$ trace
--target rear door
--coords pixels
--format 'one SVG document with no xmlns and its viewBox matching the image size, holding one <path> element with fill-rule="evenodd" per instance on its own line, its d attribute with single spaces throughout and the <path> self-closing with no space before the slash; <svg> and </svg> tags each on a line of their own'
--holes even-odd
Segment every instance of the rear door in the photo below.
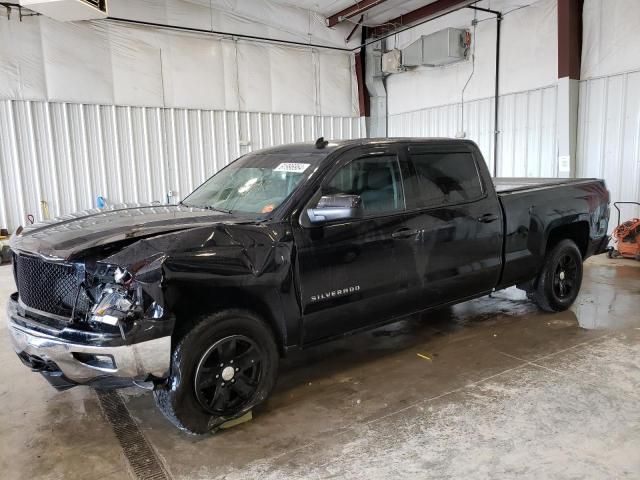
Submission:
<svg viewBox="0 0 640 480">
<path fill-rule="evenodd" d="M 397 241 L 406 229 L 405 222 L 406 208 L 402 178 L 403 165 L 398 154 L 400 147 L 388 146 L 358 148 L 345 153 L 327 176 L 322 185 L 300 215 L 300 226 L 294 229 L 296 240 L 301 301 L 303 312 L 303 343 L 307 344 L 383 321 L 404 311 L 407 289 L 407 272 L 414 260 L 413 252 L 406 241 Z M 313 226 L 308 221 L 306 209 L 313 207 L 321 195 L 344 194 L 361 195 L 364 211 L 364 218 Z"/>
<path fill-rule="evenodd" d="M 498 281 L 501 267 L 502 227 L 502 213 L 496 197 L 482 179 L 479 161 L 483 161 L 479 154 L 467 142 L 459 145 L 445 144 L 421 144 L 409 145 L 405 153 L 410 165 L 410 172 L 405 180 L 407 187 L 407 212 L 406 226 L 417 233 L 414 239 L 415 267 L 409 272 L 410 298 L 416 305 L 425 308 L 491 291 Z"/>
</svg>

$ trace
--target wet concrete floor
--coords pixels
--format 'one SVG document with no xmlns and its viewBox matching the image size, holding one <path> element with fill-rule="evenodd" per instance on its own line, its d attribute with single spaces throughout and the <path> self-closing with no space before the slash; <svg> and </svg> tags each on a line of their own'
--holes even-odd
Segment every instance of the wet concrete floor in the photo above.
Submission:
<svg viewBox="0 0 640 480">
<path fill-rule="evenodd" d="M 272 398 L 254 413 L 254 420 L 214 436 L 192 437 L 175 430 L 155 408 L 151 394 L 134 388 L 120 392 L 128 409 L 172 478 L 280 479 L 285 478 L 514 478 L 640 478 L 640 263 L 599 257 L 587 261 L 582 291 L 572 310 L 557 314 L 542 314 L 516 289 L 403 321 L 296 354 L 282 362 L 280 379 Z M 0 443 L 0 470 L 3 478 L 134 478 L 114 431 L 103 416 L 95 392 L 81 386 L 58 394 L 40 376 L 25 369 L 10 348 L 4 314 L 0 314 Z M 0 267 L 0 309 L 14 287 L 9 266 Z"/>
</svg>

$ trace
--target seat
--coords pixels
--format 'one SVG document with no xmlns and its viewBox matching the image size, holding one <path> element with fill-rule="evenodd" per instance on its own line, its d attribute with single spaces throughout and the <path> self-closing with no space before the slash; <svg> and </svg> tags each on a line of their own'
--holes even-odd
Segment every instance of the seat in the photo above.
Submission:
<svg viewBox="0 0 640 480">
<path fill-rule="evenodd" d="M 376 212 L 396 210 L 398 207 L 394 190 L 394 184 L 390 169 L 387 165 L 381 165 L 366 172 L 365 175 L 366 184 L 360 194 L 365 211 L 376 211 Z"/>
</svg>

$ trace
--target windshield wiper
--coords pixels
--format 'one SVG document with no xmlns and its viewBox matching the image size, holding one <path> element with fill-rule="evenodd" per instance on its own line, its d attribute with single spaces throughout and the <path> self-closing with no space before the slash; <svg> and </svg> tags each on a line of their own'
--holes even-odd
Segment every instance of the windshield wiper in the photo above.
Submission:
<svg viewBox="0 0 640 480">
<path fill-rule="evenodd" d="M 223 213 L 231 214 L 232 212 L 231 210 L 219 209 L 221 208 L 214 207 L 210 205 L 193 205 L 187 204 L 182 201 L 181 201 L 177 204 L 188 208 L 197 208 L 209 210 L 216 211 Z"/>
<path fill-rule="evenodd" d="M 195 206 L 195 208 L 200 208 L 208 210 L 216 211 L 228 214 L 231 214 L 232 212 L 231 210 L 219 209 L 221 208 L 214 207 L 210 205 L 205 205 L 201 206 Z"/>
</svg>

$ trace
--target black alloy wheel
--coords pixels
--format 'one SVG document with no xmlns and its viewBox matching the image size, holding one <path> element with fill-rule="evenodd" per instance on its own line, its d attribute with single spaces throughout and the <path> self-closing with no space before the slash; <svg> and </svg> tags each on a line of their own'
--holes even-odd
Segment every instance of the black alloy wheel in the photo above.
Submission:
<svg viewBox="0 0 640 480">
<path fill-rule="evenodd" d="M 565 254 L 560 257 L 554 274 L 553 284 L 554 292 L 560 300 L 570 297 L 574 292 L 576 284 L 578 268 L 575 258 L 571 255 Z"/>
<path fill-rule="evenodd" d="M 535 301 L 541 309 L 550 312 L 559 312 L 568 309 L 577 298 L 581 286 L 583 271 L 583 260 L 581 252 L 573 240 L 566 239 L 559 242 L 546 254 L 544 263 L 540 273 L 531 286 L 527 291 L 527 296 Z"/>
<path fill-rule="evenodd" d="M 258 387 L 262 371 L 263 356 L 254 341 L 243 335 L 232 335 L 219 340 L 206 351 L 200 360 L 196 369 L 194 385 L 196 396 L 199 402 L 204 409 L 214 415 L 226 415 L 242 409 L 254 396 Z"/>
<path fill-rule="evenodd" d="M 182 430 L 195 434 L 214 432 L 227 421 L 240 417 L 264 402 L 274 388 L 278 370 L 279 352 L 273 332 L 268 324 L 257 314 L 243 309 L 231 308 L 207 314 L 195 320 L 194 325 L 184 334 L 174 340 L 169 377 L 156 383 L 154 393 L 156 403 L 167 419 Z"/>
</svg>

